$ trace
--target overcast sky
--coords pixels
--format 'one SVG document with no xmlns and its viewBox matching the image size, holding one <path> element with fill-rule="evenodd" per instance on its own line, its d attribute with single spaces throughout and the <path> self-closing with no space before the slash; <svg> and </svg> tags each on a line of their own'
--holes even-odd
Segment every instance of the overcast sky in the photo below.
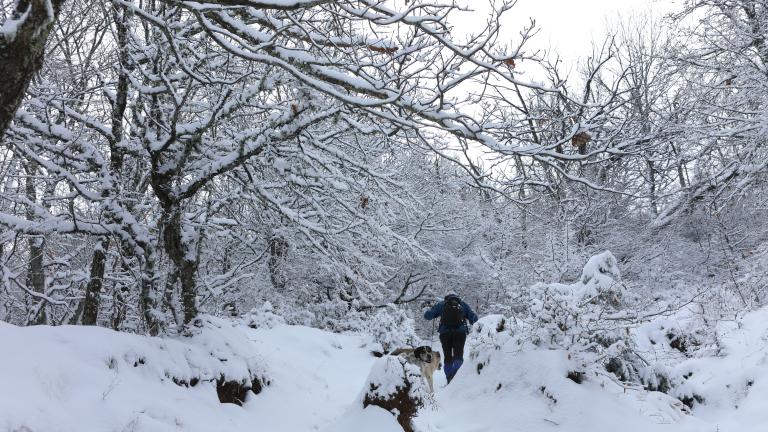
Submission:
<svg viewBox="0 0 768 432">
<path fill-rule="evenodd" d="M 579 52 L 584 53 L 589 51 L 590 41 L 601 36 L 604 32 L 607 20 L 615 20 L 619 14 L 627 16 L 633 14 L 648 12 L 660 16 L 674 8 L 680 1 L 668 0 L 519 0 L 508 19 L 513 22 L 517 19 L 527 20 L 529 16 L 534 17 L 541 31 L 537 38 L 539 44 L 552 46 L 565 55 Z"/>
<path fill-rule="evenodd" d="M 530 18 L 534 18 L 539 32 L 529 45 L 529 49 L 538 49 L 555 50 L 560 54 L 563 61 L 572 64 L 591 53 L 591 41 L 600 40 L 605 33 L 607 22 L 616 21 L 620 15 L 625 16 L 641 13 L 650 13 L 658 17 L 677 9 L 683 0 L 518 0 L 517 5 L 505 15 L 503 25 L 506 30 L 505 35 L 518 42 L 517 34 L 522 26 L 526 25 Z M 477 31 L 479 26 L 485 22 L 488 2 L 484 0 L 460 0 L 461 4 L 469 5 L 476 11 L 472 13 L 462 13 L 460 20 L 453 19 L 458 29 L 467 32 Z"/>
</svg>

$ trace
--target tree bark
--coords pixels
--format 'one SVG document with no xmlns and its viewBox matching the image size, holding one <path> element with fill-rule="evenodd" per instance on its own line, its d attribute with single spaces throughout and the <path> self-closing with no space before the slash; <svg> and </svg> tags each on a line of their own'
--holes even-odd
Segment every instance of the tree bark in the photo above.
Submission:
<svg viewBox="0 0 768 432">
<path fill-rule="evenodd" d="M 90 278 L 86 290 L 82 317 L 81 322 L 84 325 L 96 325 L 97 323 L 100 300 L 103 283 L 107 253 L 110 243 L 109 237 L 104 236 L 94 251 L 91 267 Z"/>
<path fill-rule="evenodd" d="M 270 255 L 268 261 L 270 279 L 274 288 L 279 292 L 283 292 L 286 285 L 286 279 L 283 269 L 283 265 L 288 248 L 288 243 L 282 235 L 278 234 L 273 234 L 269 241 L 269 249 Z"/>
<path fill-rule="evenodd" d="M 152 336 L 156 336 L 165 330 L 165 321 L 163 315 L 159 309 L 160 301 L 158 298 L 157 278 L 155 266 L 155 257 L 152 249 L 145 249 L 145 255 L 139 258 L 142 260 L 141 278 L 140 307 L 148 333 Z"/>
<path fill-rule="evenodd" d="M 196 256 L 189 244 L 189 239 L 184 239 L 183 234 L 182 210 L 175 206 L 168 210 L 163 220 L 163 233 L 164 245 L 166 252 L 173 263 L 178 274 L 180 283 L 181 300 L 184 317 L 184 324 L 189 324 L 198 315 L 196 278 L 198 263 Z"/>
<path fill-rule="evenodd" d="M 684 169 L 685 171 L 684 161 L 674 145 L 675 144 L 671 144 L 671 148 L 677 160 L 677 169 L 678 181 L 682 190 L 686 188 L 686 183 Z"/>
<path fill-rule="evenodd" d="M 64 0 L 19 0 L 13 13 L 6 21 L 13 20 L 18 22 L 16 32 L 0 34 L 0 92 L 0 137 L 4 134 L 11 122 L 25 95 L 30 82 L 42 66 L 43 62 L 46 42 Z M 48 3 L 53 8 L 48 10 Z"/>
<path fill-rule="evenodd" d="M 648 176 L 649 186 L 649 194 L 651 209 L 652 213 L 654 217 L 658 217 L 659 213 L 658 208 L 657 195 L 656 172 L 655 166 L 653 160 L 647 159 Z"/>
<path fill-rule="evenodd" d="M 129 292 L 129 288 L 122 279 L 122 276 L 130 273 L 130 269 L 124 257 L 121 257 L 120 262 L 115 262 L 113 270 L 117 273 L 118 265 L 120 266 L 120 272 L 121 276 L 112 287 L 112 309 L 110 317 L 110 327 L 116 331 L 121 331 L 127 314 L 126 301 L 126 296 Z"/>
<path fill-rule="evenodd" d="M 42 236 L 29 236 L 27 240 L 28 244 L 29 256 L 27 265 L 26 284 L 27 288 L 34 292 L 39 293 L 44 295 L 45 289 L 44 258 L 45 238 Z M 36 218 L 34 210 L 34 206 L 37 201 L 37 195 L 36 186 L 34 180 L 38 170 L 38 164 L 29 160 L 25 167 L 26 172 L 25 191 L 27 201 L 26 218 L 31 221 Z M 45 300 L 32 298 L 37 310 L 34 317 L 30 320 L 30 324 L 46 324 L 47 320 L 45 306 L 46 308 Z"/>
</svg>

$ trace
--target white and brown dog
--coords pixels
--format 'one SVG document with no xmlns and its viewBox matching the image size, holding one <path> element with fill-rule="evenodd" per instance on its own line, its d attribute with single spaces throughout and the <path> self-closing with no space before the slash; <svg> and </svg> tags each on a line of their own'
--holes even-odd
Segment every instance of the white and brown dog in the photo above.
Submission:
<svg viewBox="0 0 768 432">
<path fill-rule="evenodd" d="M 441 368 L 441 355 L 439 351 L 433 351 L 430 346 L 420 346 L 416 348 L 402 348 L 394 350 L 389 354 L 404 357 L 410 363 L 419 366 L 422 375 L 428 385 L 429 391 L 433 393 L 433 373 Z"/>
</svg>

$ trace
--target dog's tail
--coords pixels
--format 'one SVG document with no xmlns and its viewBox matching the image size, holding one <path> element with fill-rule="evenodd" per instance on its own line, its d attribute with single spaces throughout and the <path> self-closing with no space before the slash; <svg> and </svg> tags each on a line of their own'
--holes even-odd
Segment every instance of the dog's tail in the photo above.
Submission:
<svg viewBox="0 0 768 432">
<path fill-rule="evenodd" d="M 371 355 L 375 357 L 380 358 L 387 355 L 391 355 L 395 356 L 408 352 L 408 350 L 403 348 L 399 348 L 395 350 L 390 352 L 389 352 L 385 350 L 383 351 L 370 351 Z"/>
<path fill-rule="evenodd" d="M 375 351 L 375 350 L 370 352 L 371 355 L 377 358 L 380 358 L 389 355 L 397 356 L 407 351 L 405 350 L 407 349 L 399 348 L 391 352 L 386 350 L 379 351 Z"/>
</svg>

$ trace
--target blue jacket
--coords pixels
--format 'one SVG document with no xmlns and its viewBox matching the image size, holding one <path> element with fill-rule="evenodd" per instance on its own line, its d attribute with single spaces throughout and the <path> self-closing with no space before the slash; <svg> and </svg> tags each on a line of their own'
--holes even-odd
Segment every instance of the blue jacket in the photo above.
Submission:
<svg viewBox="0 0 768 432">
<path fill-rule="evenodd" d="M 436 304 L 424 313 L 424 317 L 426 320 L 430 320 L 441 317 L 445 304 L 445 299 Z M 478 317 L 472 309 L 465 302 L 460 300 L 461 305 L 464 311 L 466 317 L 470 324 L 474 324 L 478 319 Z M 465 320 L 458 328 L 450 328 L 446 326 L 441 322 L 437 331 L 441 334 L 444 334 L 450 331 L 461 330 L 468 334 L 469 330 Z"/>
</svg>

